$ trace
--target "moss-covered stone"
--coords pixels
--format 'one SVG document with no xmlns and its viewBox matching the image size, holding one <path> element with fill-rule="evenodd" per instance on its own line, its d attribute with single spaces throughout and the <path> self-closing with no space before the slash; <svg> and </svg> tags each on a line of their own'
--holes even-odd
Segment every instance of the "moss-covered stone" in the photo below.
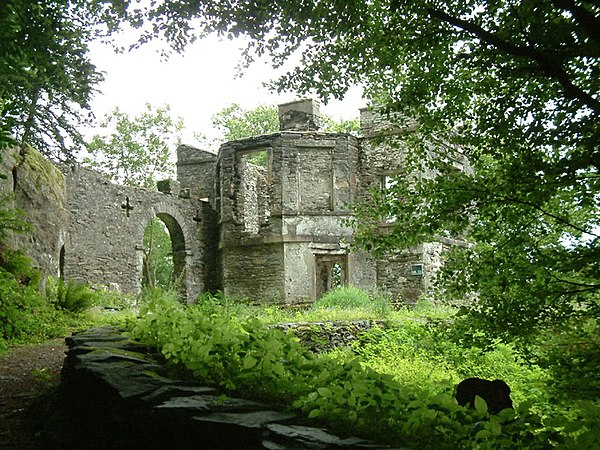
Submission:
<svg viewBox="0 0 600 450">
<path fill-rule="evenodd" d="M 24 212 L 24 219 L 32 225 L 33 231 L 27 234 L 12 236 L 10 244 L 20 249 L 33 259 L 35 266 L 41 269 L 44 275 L 58 275 L 60 252 L 66 236 L 69 220 L 65 182 L 65 178 L 59 169 L 51 162 L 47 160 L 36 150 L 28 145 L 17 149 L 11 149 L 7 160 L 13 167 L 4 167 L 11 176 L 9 185 L 5 184 L 3 189 L 12 188 L 14 199 L 14 206 Z"/>
<path fill-rule="evenodd" d="M 65 177 L 57 167 L 45 158 L 42 154 L 32 147 L 27 145 L 21 149 L 21 161 L 17 168 L 19 177 L 23 176 L 31 180 L 38 192 L 47 194 L 51 201 L 64 205 L 66 204 L 65 183 Z"/>
</svg>

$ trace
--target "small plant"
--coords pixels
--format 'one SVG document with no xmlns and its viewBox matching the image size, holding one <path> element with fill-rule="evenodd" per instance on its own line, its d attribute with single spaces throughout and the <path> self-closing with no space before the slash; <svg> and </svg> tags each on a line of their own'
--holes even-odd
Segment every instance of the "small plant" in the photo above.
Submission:
<svg viewBox="0 0 600 450">
<path fill-rule="evenodd" d="M 59 308 L 63 310 L 76 313 L 87 309 L 93 305 L 94 301 L 94 292 L 85 284 L 70 280 L 65 284 L 64 280 L 61 278 L 56 281 L 49 277 L 46 284 L 46 297 Z"/>
<path fill-rule="evenodd" d="M 366 291 L 350 286 L 344 286 L 332 290 L 328 292 L 315 302 L 315 307 L 323 309 L 328 308 L 338 308 L 342 309 L 361 308 L 370 303 L 371 299 Z"/>
<path fill-rule="evenodd" d="M 36 368 L 32 371 L 32 375 L 35 381 L 43 388 L 48 388 L 52 383 L 53 377 L 50 371 L 47 367 L 42 368 Z"/>
</svg>

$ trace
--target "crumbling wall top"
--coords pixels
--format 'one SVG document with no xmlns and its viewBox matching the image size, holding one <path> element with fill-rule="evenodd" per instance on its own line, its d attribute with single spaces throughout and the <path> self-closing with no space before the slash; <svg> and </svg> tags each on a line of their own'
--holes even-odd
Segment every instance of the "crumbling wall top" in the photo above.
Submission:
<svg viewBox="0 0 600 450">
<path fill-rule="evenodd" d="M 399 135 L 416 129 L 417 123 L 415 119 L 400 114 L 395 112 L 385 112 L 382 108 L 375 106 L 360 108 L 360 126 L 363 136 L 367 138 L 378 136 L 376 137 Z"/>
<path fill-rule="evenodd" d="M 319 129 L 321 115 L 320 112 L 320 105 L 318 101 L 311 99 L 305 99 L 279 105 L 278 111 L 280 127 L 280 131 L 318 131 Z"/>
<path fill-rule="evenodd" d="M 183 144 L 178 146 L 177 151 L 177 165 L 182 165 L 202 163 L 209 162 L 215 162 L 217 158 L 217 154 L 188 145 Z"/>
</svg>

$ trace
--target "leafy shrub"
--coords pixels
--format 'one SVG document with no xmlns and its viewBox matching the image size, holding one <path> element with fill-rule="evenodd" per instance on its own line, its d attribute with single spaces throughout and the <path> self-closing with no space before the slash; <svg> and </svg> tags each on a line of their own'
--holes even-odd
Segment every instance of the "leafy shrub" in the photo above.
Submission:
<svg viewBox="0 0 600 450">
<path fill-rule="evenodd" d="M 24 286 L 6 271 L 0 271 L 0 338 L 7 341 L 27 340 L 31 341 L 64 333 L 66 329 L 66 320 L 40 293 L 37 286 Z"/>
<path fill-rule="evenodd" d="M 569 403 L 574 399 L 583 400 L 600 397 L 600 319 L 591 317 L 586 319 L 574 319 L 565 324 L 558 330 L 547 330 L 541 335 L 539 344 L 536 348 L 538 358 L 541 364 L 551 372 L 552 376 L 549 382 L 554 395 Z"/>
<path fill-rule="evenodd" d="M 468 410 L 455 403 L 451 383 L 442 383 L 435 389 L 415 389 L 416 382 L 403 382 L 388 374 L 379 373 L 355 358 L 335 358 L 328 356 L 316 356 L 306 350 L 289 334 L 270 328 L 253 318 L 242 319 L 225 313 L 215 301 L 187 308 L 179 303 L 156 295 L 141 311 L 141 316 L 134 326 L 132 334 L 160 350 L 168 361 L 184 365 L 203 381 L 223 388 L 232 393 L 243 393 L 262 400 L 280 401 L 304 413 L 307 417 L 334 428 L 341 432 L 353 433 L 399 445 L 408 445 L 415 448 L 458 449 L 493 448 L 546 448 L 560 444 L 568 446 L 574 443 L 600 443 L 597 431 L 599 409 L 594 405 L 574 419 L 563 417 L 545 421 L 531 410 L 531 402 L 522 402 L 515 411 L 507 410 L 496 416 L 489 416 L 484 402 L 476 402 L 476 410 Z M 445 361 L 435 344 L 436 335 L 417 328 L 404 332 L 416 349 L 423 339 L 432 341 L 423 346 L 424 356 L 433 355 L 440 364 Z M 458 357 L 453 353 L 451 360 Z"/>
<path fill-rule="evenodd" d="M 180 297 L 176 290 L 172 289 L 165 289 L 159 286 L 157 287 L 142 286 L 141 293 L 139 297 L 139 304 L 144 305 L 152 303 L 158 301 L 169 301 L 175 303 L 180 303 Z"/>
<path fill-rule="evenodd" d="M 91 289 L 93 293 L 91 306 L 115 308 L 120 310 L 132 307 L 135 303 L 135 298 L 130 294 L 123 293 L 116 290 L 109 290 L 102 287 L 92 286 Z"/>
<path fill-rule="evenodd" d="M 3 247 L 0 251 L 0 340 L 5 341 L 22 339 L 26 337 L 33 339 L 53 332 L 55 327 L 61 328 L 55 309 L 45 301 L 38 289 L 40 275 L 38 271 L 32 267 L 31 260 L 20 252 Z M 6 348 L 6 343 L 1 346 Z"/>
<path fill-rule="evenodd" d="M 113 293 L 95 292 L 83 284 L 72 283 L 64 283 L 51 277 L 47 278 L 45 295 L 41 293 L 39 288 L 40 272 L 32 267 L 31 260 L 20 252 L 1 247 L 0 252 L 0 351 L 6 350 L 8 342 L 37 342 L 51 337 L 64 336 L 73 330 L 87 328 L 107 323 L 123 325 L 131 320 L 131 315 L 100 315 L 82 314 L 90 305 L 108 301 L 113 302 L 118 300 L 112 297 Z"/>
<path fill-rule="evenodd" d="M 374 328 L 360 336 L 353 346 L 353 350 L 365 364 L 380 372 L 390 374 L 397 380 L 416 389 L 434 390 L 454 385 L 464 378 L 475 377 L 493 379 L 500 378 L 508 383 L 512 390 L 512 398 L 520 402 L 534 395 L 540 400 L 550 375 L 538 366 L 527 363 L 515 349 L 507 344 L 497 343 L 494 348 L 484 351 L 478 348 L 465 348 L 456 343 L 446 332 L 446 325 L 433 323 L 427 321 L 407 320 L 398 323 L 394 328 L 383 329 Z"/>
<path fill-rule="evenodd" d="M 7 248 L 0 248 L 0 270 L 7 272 L 20 284 L 24 286 L 39 286 L 40 277 L 41 277 L 40 271 L 34 268 L 30 259 L 20 251 Z"/>
<path fill-rule="evenodd" d="M 93 293 L 92 305 L 102 307 L 111 307 L 119 309 L 127 308 L 134 304 L 134 300 L 130 295 L 124 294 L 120 292 L 107 290 L 103 289 L 95 289 Z"/>
</svg>

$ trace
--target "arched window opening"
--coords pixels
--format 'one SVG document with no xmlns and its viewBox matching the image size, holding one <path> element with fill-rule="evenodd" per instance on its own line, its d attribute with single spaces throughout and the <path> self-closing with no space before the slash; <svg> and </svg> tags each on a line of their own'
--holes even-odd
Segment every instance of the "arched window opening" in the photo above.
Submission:
<svg viewBox="0 0 600 450">
<path fill-rule="evenodd" d="M 148 223 L 144 233 L 144 246 L 142 258 L 142 286 L 154 288 L 158 287 L 175 290 L 184 295 L 187 291 L 185 272 L 187 251 L 183 231 L 180 225 L 174 217 L 166 213 L 160 213 Z"/>
</svg>

